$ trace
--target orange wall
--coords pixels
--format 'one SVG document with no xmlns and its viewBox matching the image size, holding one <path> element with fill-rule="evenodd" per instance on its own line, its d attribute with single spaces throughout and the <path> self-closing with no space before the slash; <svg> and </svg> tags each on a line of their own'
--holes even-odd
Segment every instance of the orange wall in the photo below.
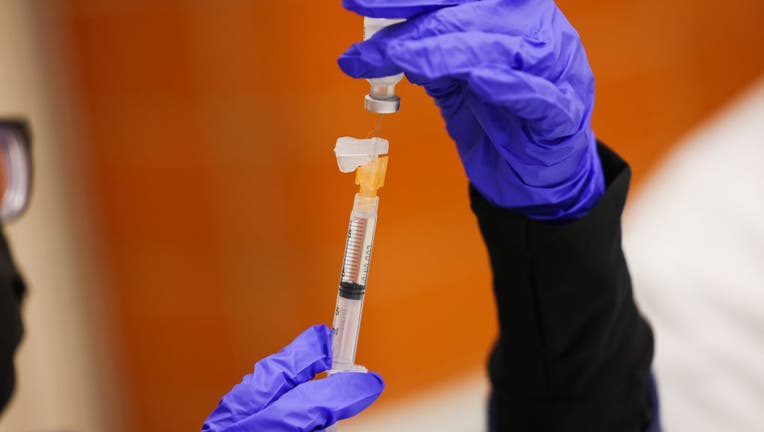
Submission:
<svg viewBox="0 0 764 432">
<path fill-rule="evenodd" d="M 93 195 L 92 224 L 105 242 L 102 288 L 110 293 L 127 410 L 133 422 L 123 429 L 182 431 L 197 429 L 219 398 L 249 370 L 255 360 L 279 348 L 310 323 L 330 322 L 353 190 L 352 176 L 338 173 L 331 150 L 338 135 L 366 136 L 376 119 L 361 109 L 366 84 L 344 77 L 334 63 L 338 54 L 361 35 L 361 19 L 342 10 L 339 2 L 273 1 L 181 2 L 75 0 L 67 3 L 56 24 L 63 32 L 83 110 L 77 116 L 88 158 L 85 173 Z M 401 84 L 402 112 L 383 121 L 383 133 L 391 142 L 391 163 L 384 188 L 358 360 L 386 377 L 387 387 L 382 404 L 413 390 L 483 364 L 496 329 L 487 259 L 468 205 L 465 176 L 435 108 L 419 88 Z M 709 0 L 593 2 L 568 0 L 560 4 L 582 34 L 598 80 L 595 131 L 633 162 L 637 182 L 674 140 L 763 70 L 761 30 L 764 8 L 759 0 L 731 0 L 722 7 Z M 430 159 L 441 187 L 425 181 L 415 160 Z"/>
</svg>

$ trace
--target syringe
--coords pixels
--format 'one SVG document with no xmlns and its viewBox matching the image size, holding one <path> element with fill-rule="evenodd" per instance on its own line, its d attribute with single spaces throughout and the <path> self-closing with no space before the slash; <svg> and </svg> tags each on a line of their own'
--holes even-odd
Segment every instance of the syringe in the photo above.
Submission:
<svg viewBox="0 0 764 432">
<path fill-rule="evenodd" d="M 353 208 L 350 216 L 333 324 L 332 371 L 345 371 L 356 370 L 355 357 L 363 305 L 376 225 L 379 200 L 376 192 L 384 183 L 388 157 L 379 155 L 387 153 L 388 145 L 386 140 L 379 138 L 360 140 L 344 137 L 339 139 L 335 150 L 341 170 L 347 172 L 357 168 L 355 182 L 359 187 L 359 191 L 355 195 Z"/>
<path fill-rule="evenodd" d="M 377 190 L 383 186 L 387 167 L 388 157 L 378 155 L 387 153 L 388 145 L 386 140 L 379 138 L 360 140 L 344 137 L 338 140 L 335 150 L 340 168 L 345 173 L 357 168 L 355 182 L 360 187 L 355 196 L 349 223 L 333 322 L 332 359 L 332 368 L 329 373 L 348 371 L 366 371 L 364 367 L 355 364 L 355 359 L 364 299 L 369 268 L 373 247 L 379 201 Z M 336 426 L 331 426 L 327 431 L 337 431 Z"/>
</svg>

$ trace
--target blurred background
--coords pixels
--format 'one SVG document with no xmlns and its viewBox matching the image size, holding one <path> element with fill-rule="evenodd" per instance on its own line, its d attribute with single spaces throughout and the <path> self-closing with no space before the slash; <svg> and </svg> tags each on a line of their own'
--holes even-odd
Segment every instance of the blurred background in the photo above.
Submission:
<svg viewBox="0 0 764 432">
<path fill-rule="evenodd" d="M 33 127 L 36 182 L 28 215 L 6 228 L 17 262 L 30 286 L 25 305 L 26 336 L 19 353 L 17 393 L 0 420 L 0 431 L 196 431 L 217 402 L 261 357 L 278 350 L 309 324 L 331 321 L 347 220 L 355 188 L 351 176 L 338 173 L 332 150 L 338 135 L 367 136 L 377 120 L 361 108 L 367 84 L 343 76 L 335 58 L 361 36 L 361 18 L 341 9 L 340 2 L 273 1 L 48 1 L 0 0 L 0 115 L 25 115 Z M 595 1 L 565 0 L 558 3 L 581 34 L 597 79 L 596 134 L 632 163 L 634 188 L 626 220 L 626 241 L 638 297 L 657 330 L 657 374 L 664 387 L 666 422 L 677 430 L 744 430 L 762 418 L 735 413 L 764 393 L 762 318 L 764 243 L 761 226 L 764 101 L 764 3 L 758 0 Z M 401 83 L 402 111 L 383 120 L 382 131 L 391 143 L 389 178 L 382 194 L 379 226 L 358 355 L 360 362 L 386 377 L 386 393 L 348 430 L 481 430 L 487 383 L 482 370 L 497 329 L 487 257 L 468 203 L 466 178 L 436 108 L 419 87 Z M 745 286 L 752 297 L 734 296 L 754 330 L 743 341 L 701 328 L 740 317 L 733 307 L 715 320 L 684 302 L 694 291 L 671 291 L 676 285 L 712 282 L 720 289 Z M 721 227 L 744 220 L 739 236 L 747 241 L 746 274 L 731 278 L 739 249 L 727 243 Z M 723 339 L 733 348 L 745 345 L 748 362 L 699 364 L 694 360 L 719 351 Z M 717 370 L 751 370 L 737 379 L 703 381 Z M 743 207 L 710 199 L 742 190 Z M 692 250 L 725 250 L 726 262 L 713 255 L 691 258 Z M 699 410 L 718 416 L 713 422 L 700 422 Z M 734 180 L 727 189 L 708 179 Z M 680 323 L 670 307 L 683 304 Z M 712 174 L 720 164 L 727 168 L 723 177 Z M 734 385 L 760 385 L 735 392 Z M 684 357 L 671 355 L 680 343 Z M 684 226 L 683 238 L 671 226 Z M 726 395 L 734 402 L 717 404 Z M 698 278 L 701 270 L 717 272 Z"/>
</svg>

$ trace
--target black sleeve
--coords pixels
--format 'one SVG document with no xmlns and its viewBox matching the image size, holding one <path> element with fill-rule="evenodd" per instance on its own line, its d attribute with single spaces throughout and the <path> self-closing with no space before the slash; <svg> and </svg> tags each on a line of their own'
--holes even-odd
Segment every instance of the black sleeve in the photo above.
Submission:
<svg viewBox="0 0 764 432">
<path fill-rule="evenodd" d="M 11 397 L 15 386 L 15 373 L 14 356 L 23 334 L 23 327 L 21 317 L 21 305 L 25 290 L 25 285 L 14 264 L 7 242 L 0 226 L 0 413 L 5 408 Z"/>
<path fill-rule="evenodd" d="M 648 393 L 648 381 L 653 350 L 653 337 L 650 327 L 640 314 L 633 299 L 630 278 L 621 245 L 621 216 L 628 190 L 631 173 L 628 164 L 601 143 L 598 148 L 604 171 L 607 190 L 594 209 L 581 219 L 562 224 L 542 223 L 494 206 L 485 200 L 474 188 L 470 190 L 472 205 L 488 250 L 492 267 L 500 330 L 500 334 L 489 361 L 489 373 L 492 385 L 490 412 L 491 431 L 542 431 L 631 432 L 644 431 L 650 419 L 651 411 Z"/>
</svg>

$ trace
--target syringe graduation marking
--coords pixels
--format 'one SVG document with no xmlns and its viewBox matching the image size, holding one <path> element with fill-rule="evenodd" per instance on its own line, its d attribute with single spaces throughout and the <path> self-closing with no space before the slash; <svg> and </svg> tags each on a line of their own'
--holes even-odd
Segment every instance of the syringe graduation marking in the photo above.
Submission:
<svg viewBox="0 0 764 432">
<path fill-rule="evenodd" d="M 361 268 L 360 268 L 363 249 L 364 236 L 367 228 L 368 220 L 364 218 L 353 217 L 350 221 L 343 265 L 342 282 L 357 282 L 360 274 Z"/>
<path fill-rule="evenodd" d="M 364 238 L 367 228 L 368 220 L 364 218 L 352 217 L 349 226 L 342 271 L 342 275 L 340 285 L 340 295 L 345 298 L 356 299 L 361 299 L 365 291 L 365 281 L 361 281 L 362 271 L 361 265 L 364 252 L 363 249 Z M 363 284 L 358 282 L 364 282 Z"/>
</svg>

